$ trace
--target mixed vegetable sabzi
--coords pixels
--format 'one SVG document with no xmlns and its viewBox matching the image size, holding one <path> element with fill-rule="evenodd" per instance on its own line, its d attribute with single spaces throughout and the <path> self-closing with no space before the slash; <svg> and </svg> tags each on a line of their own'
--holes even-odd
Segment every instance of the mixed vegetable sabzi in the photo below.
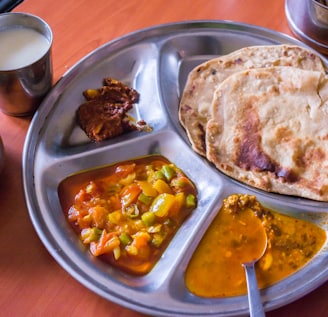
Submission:
<svg viewBox="0 0 328 317">
<path fill-rule="evenodd" d="M 183 221 L 197 205 L 197 191 L 190 179 L 176 166 L 160 156 L 151 156 L 116 165 L 110 168 L 110 173 L 99 172 L 97 177 L 86 182 L 76 193 L 73 204 L 68 208 L 67 213 L 68 220 L 78 232 L 83 243 L 88 246 L 93 256 L 100 256 L 126 271 L 136 274 L 144 274 L 150 271 L 161 255 L 170 240 Z"/>
</svg>

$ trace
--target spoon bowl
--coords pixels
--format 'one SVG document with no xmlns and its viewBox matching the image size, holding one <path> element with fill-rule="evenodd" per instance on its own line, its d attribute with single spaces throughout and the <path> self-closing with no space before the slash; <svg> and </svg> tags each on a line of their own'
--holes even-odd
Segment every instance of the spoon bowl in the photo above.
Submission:
<svg viewBox="0 0 328 317">
<path fill-rule="evenodd" d="M 245 270 L 248 294 L 248 298 L 250 314 L 251 317 L 261 317 L 265 315 L 261 299 L 256 276 L 255 268 L 255 264 L 265 253 L 267 246 L 267 237 L 265 229 L 259 218 L 255 216 L 254 212 L 251 209 L 247 210 L 248 214 L 244 217 L 245 225 L 254 229 L 247 231 L 247 235 L 244 236 L 244 245 L 243 243 L 244 255 L 242 261 L 242 265 Z"/>
</svg>

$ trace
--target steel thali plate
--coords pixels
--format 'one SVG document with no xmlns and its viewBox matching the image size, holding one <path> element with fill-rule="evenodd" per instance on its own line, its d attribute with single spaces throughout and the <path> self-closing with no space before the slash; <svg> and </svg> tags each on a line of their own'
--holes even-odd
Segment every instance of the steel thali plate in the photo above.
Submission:
<svg viewBox="0 0 328 317">
<path fill-rule="evenodd" d="M 316 222 L 326 230 L 328 204 L 297 198 L 265 193 L 234 181 L 223 175 L 192 150 L 186 135 L 178 120 L 179 99 L 190 70 L 201 62 L 246 46 L 257 45 L 269 45 L 285 43 L 303 45 L 300 41 L 274 31 L 254 26 L 225 21 L 195 21 L 162 25 L 138 31 L 108 43 L 89 54 L 66 73 L 48 95 L 33 118 L 25 143 L 23 155 L 23 178 L 25 195 L 31 220 L 42 242 L 58 263 L 79 282 L 101 296 L 120 305 L 151 315 L 162 316 L 238 316 L 248 314 L 247 295 L 227 298 L 200 298 L 188 292 L 184 283 L 184 273 L 192 254 L 203 234 L 221 206 L 223 198 L 233 193 L 254 193 L 264 205 L 279 211 Z M 84 248 L 66 220 L 60 206 L 57 190 L 59 183 L 72 173 L 153 153 L 160 153 L 176 164 L 196 183 L 199 194 L 199 205 L 176 234 L 157 264 L 149 274 L 141 277 L 134 277 L 124 273 L 95 258 Z M 104 77 L 114 77 L 135 88 L 140 94 L 140 102 L 135 108 L 134 117 L 143 119 L 154 128 L 151 133 L 134 132 L 97 144 L 90 142 L 75 121 L 75 111 L 83 101 L 82 90 L 99 87 Z M 326 244 L 318 255 L 301 270 L 273 286 L 260 291 L 266 311 L 271 310 L 293 301 L 310 292 L 328 279 L 328 252 Z"/>
</svg>

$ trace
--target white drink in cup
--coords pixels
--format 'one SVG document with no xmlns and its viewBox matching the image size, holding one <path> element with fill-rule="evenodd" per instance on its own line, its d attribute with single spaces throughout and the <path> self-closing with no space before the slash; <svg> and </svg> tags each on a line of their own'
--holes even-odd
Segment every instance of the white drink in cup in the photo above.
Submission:
<svg viewBox="0 0 328 317">
<path fill-rule="evenodd" d="M 50 89 L 52 85 L 52 62 L 51 57 L 52 37 L 52 33 L 49 26 L 41 19 L 33 15 L 22 13 L 6 13 L 0 15 L 0 110 L 8 115 L 19 116 L 28 116 L 34 114 L 44 97 Z"/>
<path fill-rule="evenodd" d="M 18 69 L 29 65 L 35 62 L 44 55 L 46 54 L 49 48 L 49 42 L 45 36 L 38 32 L 33 29 L 18 27 L 13 27 L 0 31 L 0 71 Z"/>
</svg>

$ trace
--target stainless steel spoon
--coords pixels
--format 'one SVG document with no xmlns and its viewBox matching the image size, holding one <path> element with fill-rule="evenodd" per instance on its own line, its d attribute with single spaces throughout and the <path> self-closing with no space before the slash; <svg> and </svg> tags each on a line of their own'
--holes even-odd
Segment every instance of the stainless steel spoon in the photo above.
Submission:
<svg viewBox="0 0 328 317">
<path fill-rule="evenodd" d="M 246 260 L 242 264 L 245 270 L 246 276 L 247 285 L 248 293 L 248 298 L 250 314 L 251 317 L 261 317 L 265 316 L 263 305 L 261 299 L 257 281 L 255 268 L 255 264 L 264 254 L 266 250 L 267 246 L 267 236 L 264 227 L 261 226 L 257 231 L 258 237 L 262 243 L 257 243 L 256 250 L 252 249 L 251 258 Z"/>
</svg>

